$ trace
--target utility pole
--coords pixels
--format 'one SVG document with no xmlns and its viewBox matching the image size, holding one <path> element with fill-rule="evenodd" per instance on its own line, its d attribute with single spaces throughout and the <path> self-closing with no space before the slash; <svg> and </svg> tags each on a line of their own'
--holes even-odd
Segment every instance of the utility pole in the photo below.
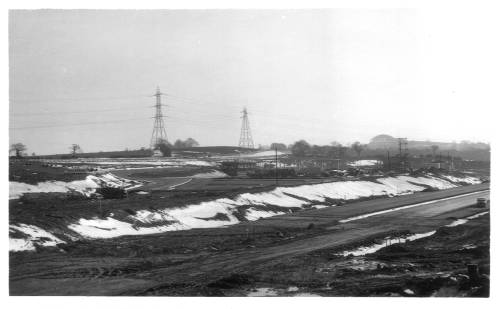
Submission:
<svg viewBox="0 0 500 309">
<path fill-rule="evenodd" d="M 406 170 L 408 151 L 407 145 L 408 143 L 406 138 L 398 138 L 399 149 L 399 153 L 401 168 L 401 172 L 405 172 Z"/>
<path fill-rule="evenodd" d="M 254 148 L 254 144 L 251 133 L 250 128 L 248 117 L 248 113 L 246 108 L 244 108 L 242 112 L 243 113 L 241 130 L 240 134 L 239 147 L 246 148 Z"/>
<path fill-rule="evenodd" d="M 167 142 L 167 136 L 164 124 L 163 118 L 164 118 L 161 107 L 162 107 L 161 100 L 161 96 L 165 94 L 161 93 L 158 86 L 156 92 L 154 95 L 156 98 L 154 122 L 153 132 L 152 133 L 150 143 L 150 148 L 154 150 L 158 144 L 163 142 Z"/>
<path fill-rule="evenodd" d="M 387 159 L 388 165 L 387 163 L 388 169 L 389 170 L 391 169 L 390 154 L 389 150 L 388 149 L 387 152 Z"/>
<path fill-rule="evenodd" d="M 277 146 L 275 146 L 275 183 L 277 187 L 278 184 L 278 161 Z"/>
</svg>

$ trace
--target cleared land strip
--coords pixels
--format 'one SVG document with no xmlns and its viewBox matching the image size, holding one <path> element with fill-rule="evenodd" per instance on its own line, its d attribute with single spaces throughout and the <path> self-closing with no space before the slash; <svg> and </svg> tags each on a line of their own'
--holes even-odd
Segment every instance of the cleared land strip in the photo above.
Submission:
<svg viewBox="0 0 500 309">
<path fill-rule="evenodd" d="M 365 214 L 344 219 L 340 220 L 339 223 L 344 223 L 358 220 L 368 218 L 374 216 L 401 210 L 413 208 L 444 201 L 449 201 L 454 202 L 451 200 L 460 199 L 463 197 L 474 195 L 477 198 L 482 197 L 482 193 L 489 190 L 483 190 L 483 191 L 461 194 L 461 195 L 444 198 L 431 201 L 424 202 L 393 208 L 388 209 L 384 210 Z"/>
<path fill-rule="evenodd" d="M 238 272 L 261 266 L 269 261 L 308 253 L 312 251 L 344 245 L 372 237 L 385 232 L 388 233 L 395 230 L 404 229 L 414 233 L 422 232 L 441 227 L 454 220 L 449 218 L 454 214 L 462 216 L 468 216 L 485 210 L 467 207 L 474 204 L 477 197 L 489 197 L 489 192 L 480 192 L 476 194 L 457 197 L 451 204 L 449 200 L 431 203 L 418 207 L 403 210 L 358 221 L 345 224 L 342 229 L 304 239 L 301 239 L 263 248 L 257 248 L 237 250 L 204 258 L 202 262 L 198 261 L 193 262 L 189 261 L 176 266 L 156 269 L 150 275 L 163 285 L 173 283 L 191 282 L 200 278 L 209 279 L 214 279 L 221 276 L 221 269 L 225 275 L 232 272 Z"/>
<path fill-rule="evenodd" d="M 356 202 L 351 202 L 339 206 L 308 210 L 292 214 L 288 214 L 267 218 L 258 222 L 261 224 L 273 224 L 273 221 L 278 221 L 289 220 L 293 221 L 311 218 L 331 220 L 341 220 L 351 217 L 384 210 L 394 208 L 446 198 L 480 191 L 489 190 L 489 182 L 484 184 L 472 185 L 437 191 L 431 192 L 417 192 L 412 194 L 393 197 L 391 198 L 378 198 Z"/>
<path fill-rule="evenodd" d="M 60 271 L 66 277 L 48 278 L 35 272 L 28 278 L 24 276 L 16 277 L 16 266 L 11 266 L 11 292 L 15 295 L 76 295 L 80 294 L 91 295 L 116 295 L 147 294 L 154 290 L 167 295 L 170 287 L 185 284 L 203 284 L 234 273 L 249 271 L 259 268 L 272 267 L 273 263 L 286 262 L 287 258 L 326 248 L 336 248 L 397 230 L 405 230 L 415 233 L 427 232 L 451 223 L 456 218 L 461 218 L 485 211 L 484 209 L 469 207 L 474 204 L 477 197 L 489 197 L 489 192 L 480 192 L 443 201 L 437 201 L 420 206 L 378 215 L 361 220 L 340 224 L 337 220 L 373 211 L 391 208 L 475 192 L 488 190 L 488 184 L 456 188 L 435 192 L 419 193 L 408 196 L 389 198 L 382 198 L 316 210 L 312 210 L 245 223 L 250 225 L 289 226 L 306 226 L 311 222 L 318 223 L 318 226 L 331 226 L 333 229 L 317 229 L 317 233 L 306 237 L 281 241 L 275 244 L 262 247 L 238 249 L 195 256 L 179 257 L 174 265 L 155 264 L 149 269 L 141 271 L 132 276 L 118 278 L 108 277 L 101 277 L 97 279 L 72 278 L 74 262 L 78 262 L 81 268 L 96 268 L 95 259 L 85 259 L 62 255 L 55 257 L 51 267 L 60 265 Z M 173 233 L 183 235 L 187 234 L 194 239 L 208 230 L 201 230 Z M 103 264 L 121 264 L 125 259 L 109 257 Z M 235 226 L 220 230 L 221 233 L 230 233 L 239 227 Z M 143 261 L 142 257 L 136 257 L 125 261 Z M 141 237 L 149 239 L 160 236 L 151 235 Z M 39 262 L 33 261 L 29 264 L 35 267 Z M 75 285 L 83 287 L 75 290 Z M 319 217 L 310 217 L 315 213 Z"/>
</svg>

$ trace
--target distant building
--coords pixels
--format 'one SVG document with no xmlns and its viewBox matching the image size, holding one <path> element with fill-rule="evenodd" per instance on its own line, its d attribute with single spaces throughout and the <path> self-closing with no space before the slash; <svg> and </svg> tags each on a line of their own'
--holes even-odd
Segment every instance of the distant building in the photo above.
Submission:
<svg viewBox="0 0 500 309">
<path fill-rule="evenodd" d="M 368 144 L 368 148 L 373 149 L 390 149 L 397 148 L 398 146 L 398 139 L 391 136 L 390 135 L 382 134 L 383 135 L 378 135 L 372 138 Z"/>
</svg>

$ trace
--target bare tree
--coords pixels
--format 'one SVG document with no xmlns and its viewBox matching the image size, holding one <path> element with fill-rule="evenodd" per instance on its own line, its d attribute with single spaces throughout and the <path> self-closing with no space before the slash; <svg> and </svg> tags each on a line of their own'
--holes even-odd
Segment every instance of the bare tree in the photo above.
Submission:
<svg viewBox="0 0 500 309">
<path fill-rule="evenodd" d="M 358 157 L 359 158 L 362 151 L 364 150 L 365 146 L 366 145 L 362 145 L 360 142 L 356 141 L 357 142 L 354 142 L 351 146 L 352 149 L 357 153 Z"/>
<path fill-rule="evenodd" d="M 72 144 L 69 148 L 71 151 L 72 156 L 75 157 L 78 152 L 79 154 L 82 150 L 81 147 L 77 144 Z"/>
<path fill-rule="evenodd" d="M 27 150 L 27 148 L 24 144 L 20 143 L 14 143 L 16 144 L 12 144 L 10 148 L 10 152 L 14 152 L 16 156 L 17 157 L 19 158 L 23 156 L 23 152 Z"/>
</svg>

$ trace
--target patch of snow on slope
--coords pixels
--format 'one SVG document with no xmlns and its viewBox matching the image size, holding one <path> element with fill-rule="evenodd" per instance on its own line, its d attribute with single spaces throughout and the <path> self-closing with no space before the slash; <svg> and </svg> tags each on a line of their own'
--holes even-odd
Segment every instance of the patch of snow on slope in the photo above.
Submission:
<svg viewBox="0 0 500 309">
<path fill-rule="evenodd" d="M 479 184 L 482 183 L 481 180 L 475 177 L 468 176 L 462 177 L 456 177 L 449 175 L 442 175 L 441 177 L 445 178 L 452 182 L 457 183 Z"/>
<path fill-rule="evenodd" d="M 77 223 L 70 225 L 71 229 L 86 237 L 99 238 L 106 238 L 124 235 L 135 235 L 157 233 L 176 230 L 184 230 L 196 228 L 215 228 L 239 223 L 239 217 L 243 215 L 245 219 L 251 221 L 287 213 L 287 208 L 303 208 L 329 199 L 350 200 L 372 196 L 390 196 L 422 191 L 426 188 L 412 184 L 407 181 L 424 183 L 442 188 L 446 186 L 447 181 L 437 182 L 434 178 L 427 180 L 404 176 L 398 177 L 378 178 L 378 182 L 362 181 L 343 181 L 293 187 L 279 187 L 271 191 L 256 193 L 243 193 L 232 199 L 225 198 L 174 208 L 168 208 L 153 211 L 147 210 L 138 211 L 135 215 L 128 216 L 126 220 L 132 223 L 119 221 L 115 219 L 82 219 Z M 426 202 L 402 207 L 340 220 L 346 222 L 401 209 L 420 206 L 431 202 Z M 154 227 L 143 226 L 150 224 Z M 139 225 L 133 223 L 135 220 Z"/>
<path fill-rule="evenodd" d="M 148 227 L 137 227 L 136 225 L 126 222 L 120 221 L 110 217 L 103 219 L 80 219 L 78 223 L 69 225 L 68 228 L 85 237 L 92 238 L 111 238 L 126 235 L 142 235 L 159 233 L 171 231 L 187 229 L 178 224 L 174 224 Z"/>
<path fill-rule="evenodd" d="M 9 199 L 16 199 L 21 197 L 25 193 L 32 193 L 55 192 L 68 192 L 68 188 L 66 187 L 67 183 L 59 181 L 51 181 L 38 183 L 37 185 L 33 185 L 25 183 L 10 181 L 9 184 Z"/>
<path fill-rule="evenodd" d="M 129 190 L 142 186 L 142 183 L 118 177 L 109 173 L 98 176 L 88 175 L 85 180 L 79 180 L 70 182 L 56 181 L 51 181 L 41 182 L 35 185 L 11 181 L 9 183 L 9 199 L 15 199 L 19 198 L 26 193 L 49 193 L 53 192 L 64 193 L 74 190 L 86 196 L 89 196 L 96 191 L 97 188 L 106 186 L 118 188 L 119 187 Z"/>
<path fill-rule="evenodd" d="M 274 216 L 278 215 L 285 214 L 285 212 L 275 211 L 271 211 L 258 210 L 254 208 L 250 208 L 246 210 L 246 213 L 245 218 L 250 221 L 255 221 L 260 219 Z"/>
<path fill-rule="evenodd" d="M 206 173 L 202 173 L 196 174 L 189 177 L 196 178 L 223 178 L 228 177 L 228 175 L 220 171 L 214 170 L 211 171 Z"/>
<path fill-rule="evenodd" d="M 354 167 L 370 166 L 374 166 L 382 164 L 382 162 L 378 160 L 358 160 L 356 161 L 347 163 L 347 165 Z"/>
<path fill-rule="evenodd" d="M 35 244 L 42 246 L 55 246 L 61 243 L 66 243 L 50 233 L 36 226 L 33 225 L 21 224 L 18 225 L 10 225 L 9 228 L 10 229 L 21 233 L 27 236 L 24 238 L 10 238 L 9 245 L 10 246 L 9 251 L 24 251 L 28 250 L 31 251 L 35 250 Z"/>
<path fill-rule="evenodd" d="M 453 188 L 458 186 L 445 180 L 438 178 L 430 176 L 422 177 L 399 176 L 398 176 L 397 178 L 404 181 L 419 184 L 426 185 L 434 188 L 439 190 Z"/>
<path fill-rule="evenodd" d="M 426 188 L 424 187 L 419 186 L 409 183 L 403 179 L 401 179 L 398 177 L 389 177 L 385 178 L 378 178 L 377 181 L 389 187 L 391 191 L 392 194 L 395 195 L 416 192 L 422 191 Z"/>
<path fill-rule="evenodd" d="M 32 241 L 26 240 L 28 239 L 13 238 L 9 238 L 9 251 L 15 251 L 13 252 L 20 251 L 35 251 L 36 249 Z"/>
<path fill-rule="evenodd" d="M 220 199 L 215 201 L 203 202 L 196 205 L 192 205 L 182 208 L 176 208 L 163 210 L 170 216 L 174 218 L 184 226 L 191 228 L 212 228 L 239 223 L 239 220 L 234 216 L 232 210 L 237 206 L 226 203 L 231 200 Z M 225 214 L 229 219 L 229 221 L 223 220 L 216 220 L 214 219 L 210 220 L 210 218 L 214 217 L 218 214 Z"/>
<path fill-rule="evenodd" d="M 278 296 L 278 292 L 272 288 L 262 287 L 264 288 L 258 288 L 253 291 L 250 292 L 246 295 L 249 297 L 261 297 Z"/>
</svg>

